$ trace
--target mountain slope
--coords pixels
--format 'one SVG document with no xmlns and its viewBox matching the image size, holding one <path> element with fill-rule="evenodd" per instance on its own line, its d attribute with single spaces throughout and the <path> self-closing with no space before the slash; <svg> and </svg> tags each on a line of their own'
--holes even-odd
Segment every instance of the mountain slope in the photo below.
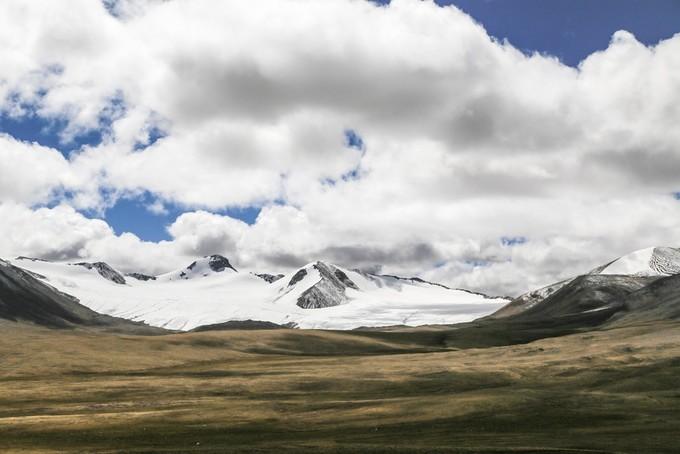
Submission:
<svg viewBox="0 0 680 454">
<path fill-rule="evenodd" d="M 89 270 L 95 270 L 99 275 L 108 280 L 117 284 L 125 285 L 126 281 L 122 274 L 113 269 L 111 266 L 104 262 L 86 263 L 88 262 L 82 262 L 73 264 L 75 266 L 81 266 Z"/>
<path fill-rule="evenodd" d="M 462 324 L 442 334 L 446 345 L 459 348 L 484 347 L 526 343 L 541 339 L 606 328 L 652 322 L 666 323 L 680 316 L 680 276 L 661 277 L 656 276 L 592 275 L 583 275 L 568 281 L 545 298 L 523 309 L 516 300 L 492 316 L 482 318 L 468 324 Z"/>
<path fill-rule="evenodd" d="M 577 319 L 584 325 L 600 323 L 602 320 L 624 309 L 624 299 L 628 297 L 633 293 L 653 283 L 658 277 L 627 276 L 617 275 L 584 275 L 574 279 L 540 302 L 513 316 L 513 320 L 520 321 L 560 320 L 568 321 Z"/>
<path fill-rule="evenodd" d="M 640 323 L 673 321 L 680 317 L 680 273 L 680 254 L 676 248 L 657 247 L 636 251 L 599 267 L 587 274 L 562 281 L 522 295 L 491 315 L 479 320 L 467 327 L 463 327 L 451 334 L 451 342 L 457 345 L 464 343 L 477 346 L 527 342 L 546 337 L 552 337 L 600 327 L 615 327 Z"/>
<path fill-rule="evenodd" d="M 508 304 L 493 314 L 490 315 L 489 318 L 503 318 L 519 314 L 531 308 L 547 298 L 559 290 L 574 279 L 568 279 L 526 293 L 513 300 Z"/>
<path fill-rule="evenodd" d="M 590 276 L 601 276 L 601 279 L 581 280 L 578 286 L 584 286 L 583 290 L 596 286 L 599 292 L 606 294 L 609 290 L 614 291 L 621 286 L 624 280 L 618 278 L 615 276 L 625 276 L 629 278 L 645 277 L 656 278 L 673 275 L 680 273 L 680 249 L 668 247 L 652 247 L 636 251 L 618 258 L 587 273 Z M 526 293 L 513 300 L 507 305 L 488 317 L 493 319 L 514 316 L 530 310 L 535 306 L 555 294 L 578 278 L 570 278 Z M 629 279 L 628 285 L 635 287 L 639 282 L 634 279 Z M 612 288 L 607 290 L 609 284 Z M 597 299 L 605 295 L 600 295 Z"/>
<path fill-rule="evenodd" d="M 650 284 L 628 295 L 623 299 L 621 311 L 608 321 L 608 325 L 617 326 L 635 323 L 665 320 L 680 320 L 680 274 L 659 278 Z"/>
<path fill-rule="evenodd" d="M 81 326 L 105 328 L 133 333 L 155 333 L 160 331 L 137 323 L 100 314 L 80 304 L 78 299 L 62 292 L 42 282 L 38 277 L 7 262 L 0 260 L 0 318 L 17 322 L 21 321 L 54 328 L 69 328 Z"/>
</svg>

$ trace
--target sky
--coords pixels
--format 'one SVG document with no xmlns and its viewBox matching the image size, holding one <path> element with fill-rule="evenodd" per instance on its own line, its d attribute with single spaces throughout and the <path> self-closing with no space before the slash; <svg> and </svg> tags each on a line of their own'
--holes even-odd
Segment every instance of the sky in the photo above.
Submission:
<svg viewBox="0 0 680 454">
<path fill-rule="evenodd" d="M 80 0 L 42 5 L 10 0 L 0 3 L 0 222 L 0 258 L 25 255 L 57 260 L 104 260 L 126 272 L 160 273 L 186 265 L 196 256 L 224 253 L 239 267 L 262 272 L 286 272 L 318 258 L 353 268 L 419 276 L 450 285 L 510 296 L 583 272 L 641 247 L 680 244 L 680 130 L 680 2 L 624 0 L 448 0 L 444 1 L 292 0 L 231 1 L 185 0 Z"/>
<path fill-rule="evenodd" d="M 575 67 L 590 54 L 607 48 L 613 34 L 619 30 L 626 30 L 634 34 L 639 41 L 647 45 L 654 45 L 663 39 L 668 39 L 680 31 L 680 2 L 675 0 L 518 0 L 436 0 L 437 4 L 442 6 L 455 5 L 483 25 L 488 34 L 502 41 L 506 39 L 515 47 L 528 54 L 537 52 L 555 56 L 563 63 Z M 389 0 L 375 0 L 376 4 L 389 4 Z"/>
</svg>

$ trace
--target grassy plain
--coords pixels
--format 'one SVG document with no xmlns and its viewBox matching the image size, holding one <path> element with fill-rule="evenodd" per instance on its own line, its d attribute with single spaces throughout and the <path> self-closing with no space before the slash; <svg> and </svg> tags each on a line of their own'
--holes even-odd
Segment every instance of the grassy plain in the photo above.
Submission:
<svg viewBox="0 0 680 454">
<path fill-rule="evenodd" d="M 208 332 L 154 336 L 119 335 L 75 330 L 52 330 L 11 323 L 0 324 L 0 452 L 133 452 L 137 453 L 302 452 L 353 453 L 593 452 L 650 453 L 680 452 L 680 324 L 668 322 L 580 333 L 509 346 L 470 348 L 464 337 L 445 330 L 417 330 L 383 333 L 285 330 Z"/>
</svg>

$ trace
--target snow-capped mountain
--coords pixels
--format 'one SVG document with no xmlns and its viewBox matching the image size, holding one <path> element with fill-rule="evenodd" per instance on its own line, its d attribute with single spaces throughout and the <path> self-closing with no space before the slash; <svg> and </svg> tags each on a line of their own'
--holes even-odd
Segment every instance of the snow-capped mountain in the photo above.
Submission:
<svg viewBox="0 0 680 454">
<path fill-rule="evenodd" d="M 502 318 L 516 315 L 529 309 L 548 298 L 573 280 L 572 278 L 549 285 L 526 293 L 516 298 L 510 303 L 499 310 L 490 316 L 492 318 Z"/>
<path fill-rule="evenodd" d="M 595 297 L 590 295 L 590 299 L 599 299 L 606 290 L 607 286 L 619 288 L 626 287 L 639 288 L 651 282 L 648 278 L 652 279 L 680 274 L 680 249 L 669 247 L 650 247 L 633 252 L 618 258 L 587 273 L 583 277 L 592 276 L 592 279 L 582 279 L 581 286 L 585 283 L 591 286 L 596 283 L 599 294 Z M 510 317 L 531 310 L 545 301 L 550 302 L 552 297 L 576 281 L 579 277 L 573 277 L 526 293 L 515 299 L 509 304 L 490 316 L 490 318 L 499 318 Z"/>
<path fill-rule="evenodd" d="M 340 305 L 348 300 L 346 289 L 360 290 L 358 286 L 350 279 L 344 271 L 333 265 L 329 265 L 322 262 L 316 262 L 300 269 L 294 274 L 287 285 L 279 291 L 284 293 L 278 299 L 292 292 L 297 296 L 296 304 L 303 309 L 313 309 L 326 308 Z"/>
<path fill-rule="evenodd" d="M 664 276 L 680 274 L 680 249 L 668 247 L 649 247 L 651 248 L 642 249 L 621 257 L 593 272 L 595 274 L 618 275 L 647 276 Z"/>
<path fill-rule="evenodd" d="M 100 314 L 80 304 L 77 298 L 61 292 L 52 286 L 44 282 L 45 277 L 12 265 L 8 262 L 0 260 L 0 319 L 9 320 L 15 322 L 25 322 L 53 328 L 68 328 L 80 326 L 85 326 L 92 329 L 129 333 L 148 334 L 158 334 L 160 330 L 122 319 Z M 100 276 L 100 280 L 106 279 Z"/>
<path fill-rule="evenodd" d="M 157 277 L 158 280 L 165 281 L 179 280 L 180 279 L 187 280 L 199 277 L 205 277 L 216 273 L 229 272 L 237 272 L 226 257 L 219 255 L 210 255 L 199 259 L 193 262 L 184 269 L 164 274 Z"/>
<path fill-rule="evenodd" d="M 22 258 L 15 259 L 14 264 L 31 272 L 50 285 L 79 299 L 80 303 L 95 311 L 170 329 L 188 330 L 201 326 L 233 321 L 256 320 L 304 328 L 351 329 L 363 326 L 446 324 L 470 321 L 493 312 L 508 301 L 450 288 L 416 279 L 406 279 L 393 276 L 379 276 L 350 270 L 323 262 L 314 262 L 282 277 L 237 271 L 225 257 L 214 255 L 200 258 L 185 268 L 159 276 L 131 275 L 121 284 L 115 275 L 124 276 L 105 264 L 75 265 Z"/>
</svg>

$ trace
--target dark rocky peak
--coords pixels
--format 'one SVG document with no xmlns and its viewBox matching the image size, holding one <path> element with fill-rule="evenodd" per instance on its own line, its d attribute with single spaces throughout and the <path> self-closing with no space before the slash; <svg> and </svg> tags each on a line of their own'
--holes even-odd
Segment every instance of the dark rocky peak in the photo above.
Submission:
<svg viewBox="0 0 680 454">
<path fill-rule="evenodd" d="M 336 267 L 319 261 L 311 266 L 319 272 L 321 280 L 301 294 L 298 298 L 297 303 L 298 306 L 305 309 L 313 309 L 337 306 L 348 300 L 345 292 L 348 287 L 359 291 L 359 288 L 343 271 Z M 291 280 L 292 283 L 301 271 L 305 271 L 300 280 L 307 274 L 306 270 L 302 269 Z"/>
<path fill-rule="evenodd" d="M 179 274 L 179 278 L 184 279 L 189 279 L 197 275 L 208 276 L 212 272 L 222 272 L 228 269 L 230 269 L 237 273 L 237 271 L 230 263 L 226 257 L 219 255 L 210 255 L 193 262 L 182 271 Z"/>
<path fill-rule="evenodd" d="M 211 270 L 217 272 L 221 272 L 228 268 L 232 270 L 236 272 L 238 271 L 232 266 L 227 258 L 223 256 L 219 255 L 212 255 L 208 257 L 209 259 L 208 264 Z"/>
<path fill-rule="evenodd" d="M 284 275 L 283 274 L 279 274 L 275 275 L 266 273 L 254 273 L 254 275 L 262 279 L 268 283 L 272 283 L 277 281 L 284 277 Z"/>
<path fill-rule="evenodd" d="M 290 280 L 288 284 L 289 288 L 293 286 L 299 282 L 304 279 L 304 277 L 308 274 L 306 269 L 302 268 L 296 272 Z"/>
<path fill-rule="evenodd" d="M 392 279 L 414 283 L 425 284 L 441 287 L 450 290 L 451 288 L 445 285 L 433 282 L 427 281 L 421 278 L 415 277 L 402 277 L 394 275 L 380 275 L 379 277 L 389 278 Z M 462 290 L 464 289 L 456 289 L 458 290 Z M 474 293 L 473 291 L 469 293 Z"/>
<path fill-rule="evenodd" d="M 44 259 L 38 258 L 29 257 L 23 256 L 19 256 L 14 260 L 23 260 L 35 262 L 49 262 L 49 261 Z"/>
<path fill-rule="evenodd" d="M 344 288 L 351 288 L 357 290 L 359 290 L 358 286 L 341 270 L 335 266 L 324 263 L 324 262 L 319 261 L 312 266 L 318 270 L 321 276 L 322 280 L 325 279 L 331 281 L 335 286 Z"/>
<path fill-rule="evenodd" d="M 125 278 L 118 272 L 106 263 L 104 262 L 97 262 L 93 263 L 83 262 L 73 264 L 71 265 L 84 267 L 89 270 L 95 269 L 102 277 L 108 280 L 117 284 L 121 284 L 122 285 L 126 284 Z"/>
<path fill-rule="evenodd" d="M 157 278 L 154 276 L 148 275 L 141 273 L 129 273 L 125 275 L 140 281 L 155 281 Z"/>
</svg>

